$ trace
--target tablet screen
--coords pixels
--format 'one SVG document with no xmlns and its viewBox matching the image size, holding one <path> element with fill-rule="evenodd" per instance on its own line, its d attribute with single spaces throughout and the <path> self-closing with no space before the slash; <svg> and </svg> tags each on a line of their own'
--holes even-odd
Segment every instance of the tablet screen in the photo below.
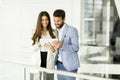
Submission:
<svg viewBox="0 0 120 80">
<path fill-rule="evenodd" d="M 57 40 L 59 39 L 40 39 L 41 46 L 44 46 L 44 44 L 50 42 L 52 45 L 52 42 Z"/>
</svg>

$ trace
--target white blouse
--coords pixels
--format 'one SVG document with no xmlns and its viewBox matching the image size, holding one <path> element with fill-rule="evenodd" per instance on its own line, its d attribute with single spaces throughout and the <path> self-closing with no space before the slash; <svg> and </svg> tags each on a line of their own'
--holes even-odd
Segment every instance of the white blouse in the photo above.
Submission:
<svg viewBox="0 0 120 80">
<path fill-rule="evenodd" d="M 44 52 L 44 51 L 48 53 L 47 58 L 47 63 L 46 61 L 47 65 L 47 68 L 52 69 L 56 68 L 55 67 L 55 63 L 54 62 L 55 56 L 57 51 L 56 50 L 53 54 L 49 49 L 45 48 L 47 47 L 41 46 L 40 47 L 36 44 L 35 44 L 32 46 L 33 50 L 32 63 L 32 65 L 40 66 L 41 62 L 41 56 L 40 58 L 41 54 L 40 56 L 40 51 Z M 52 39 L 48 31 L 46 35 L 47 36 L 42 35 L 41 38 L 42 39 Z M 40 40 L 39 39 L 39 41 L 40 41 Z M 41 42 L 41 44 L 42 44 L 42 43 Z"/>
</svg>

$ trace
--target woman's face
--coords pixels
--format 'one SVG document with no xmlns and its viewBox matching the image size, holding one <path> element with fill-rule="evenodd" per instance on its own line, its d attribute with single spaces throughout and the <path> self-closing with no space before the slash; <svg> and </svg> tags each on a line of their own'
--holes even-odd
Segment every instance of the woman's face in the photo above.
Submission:
<svg viewBox="0 0 120 80">
<path fill-rule="evenodd" d="M 48 17 L 46 16 L 42 16 L 42 24 L 43 28 L 47 28 L 47 27 L 49 23 Z"/>
</svg>

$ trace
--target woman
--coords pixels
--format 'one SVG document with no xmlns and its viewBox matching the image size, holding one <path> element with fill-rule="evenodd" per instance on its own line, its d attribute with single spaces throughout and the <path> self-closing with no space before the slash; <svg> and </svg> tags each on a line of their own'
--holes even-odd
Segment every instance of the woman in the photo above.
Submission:
<svg viewBox="0 0 120 80">
<path fill-rule="evenodd" d="M 38 17 L 36 29 L 34 34 L 33 35 L 32 39 L 33 41 L 33 45 L 32 43 L 34 52 L 35 55 L 34 60 L 34 65 L 35 65 L 46 68 L 53 69 L 54 69 L 54 58 L 56 50 L 55 49 L 50 42 L 48 43 L 43 44 L 42 40 L 43 41 L 46 39 L 54 39 L 56 38 L 55 31 L 52 29 L 51 24 L 50 17 L 48 13 L 49 12 L 43 11 L 39 14 L 39 15 Z M 54 80 L 54 75 L 49 73 L 50 74 L 46 73 L 43 75 L 47 75 L 43 78 L 46 78 L 48 80 Z"/>
</svg>

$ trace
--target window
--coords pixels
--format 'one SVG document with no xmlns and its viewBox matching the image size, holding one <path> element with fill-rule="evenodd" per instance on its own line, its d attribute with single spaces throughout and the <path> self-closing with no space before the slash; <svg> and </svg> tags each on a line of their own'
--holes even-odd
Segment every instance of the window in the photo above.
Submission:
<svg viewBox="0 0 120 80">
<path fill-rule="evenodd" d="M 84 0 L 83 3 L 83 12 L 82 10 L 83 17 L 82 24 L 83 22 L 81 30 L 81 44 L 97 45 L 105 45 L 105 46 L 109 45 L 109 14 L 110 14 L 109 10 L 110 4 L 109 5 L 109 0 Z"/>
</svg>

